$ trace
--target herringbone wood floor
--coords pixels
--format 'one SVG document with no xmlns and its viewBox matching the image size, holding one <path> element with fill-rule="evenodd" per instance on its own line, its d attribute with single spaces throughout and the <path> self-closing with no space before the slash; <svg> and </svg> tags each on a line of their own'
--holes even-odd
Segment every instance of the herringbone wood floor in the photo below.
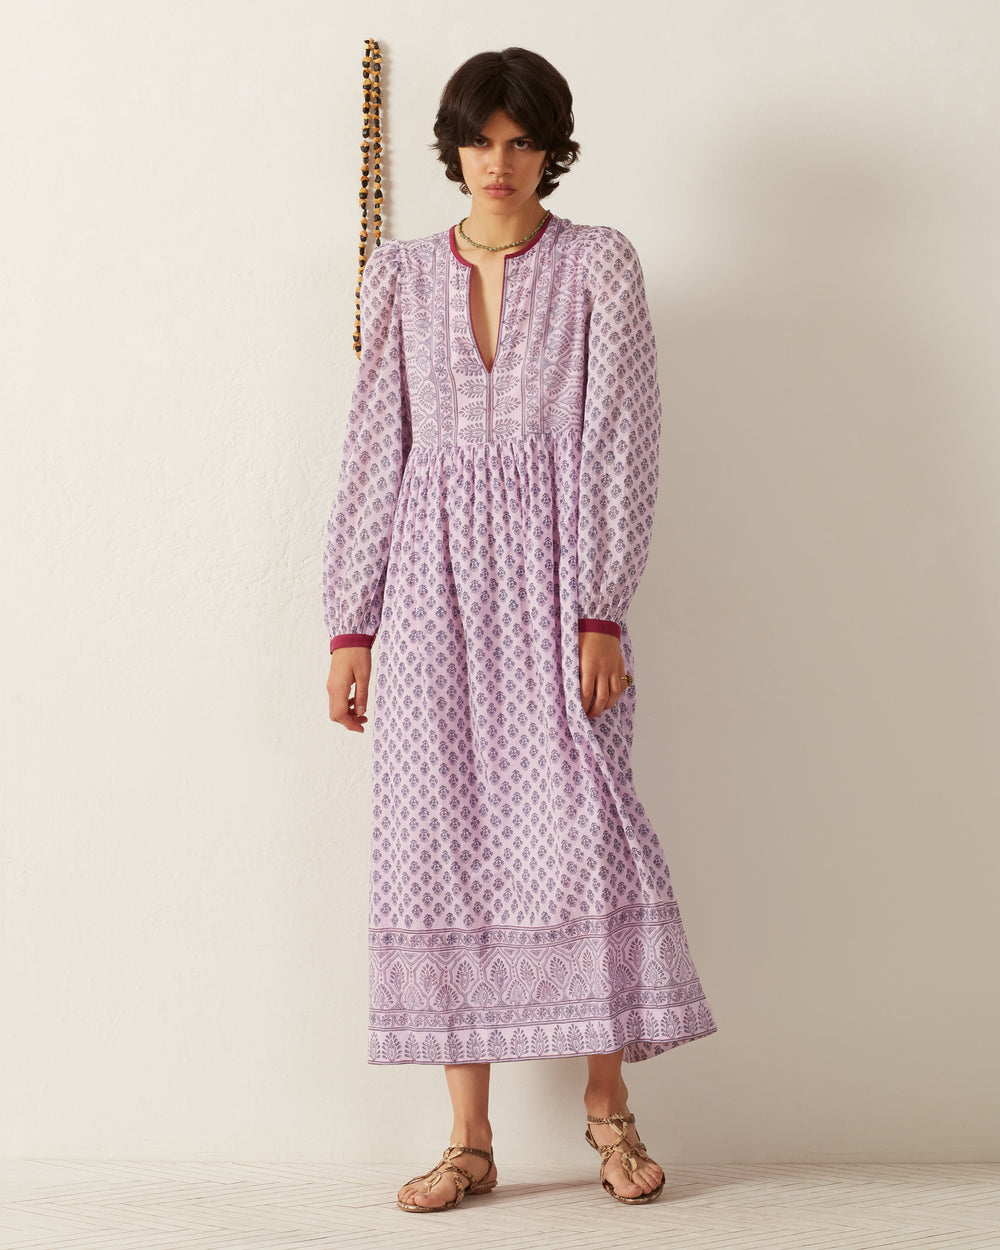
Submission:
<svg viewBox="0 0 1000 1250">
<path fill-rule="evenodd" d="M 627 1207 L 606 1196 L 597 1181 L 596 1167 L 522 1168 L 500 1164 L 500 1183 L 492 1194 L 468 1198 L 458 1210 L 430 1215 L 406 1214 L 395 1207 L 395 1191 L 413 1172 L 392 1164 L 369 1167 L 307 1163 L 227 1163 L 67 1160 L 0 1160 L 0 1245 L 6 1250 L 349 1250 L 372 1247 L 474 1247 L 478 1250 L 597 1250 L 613 1247 L 702 1250 L 993 1250 L 1000 1246 L 1000 1164 L 671 1165 L 661 1200 L 646 1207 Z"/>
</svg>

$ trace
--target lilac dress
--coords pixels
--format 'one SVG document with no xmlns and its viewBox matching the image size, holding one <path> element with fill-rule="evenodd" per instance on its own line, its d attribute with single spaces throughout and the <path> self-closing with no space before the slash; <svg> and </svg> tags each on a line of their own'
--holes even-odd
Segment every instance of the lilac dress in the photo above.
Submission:
<svg viewBox="0 0 1000 1250">
<path fill-rule="evenodd" d="M 613 1052 L 635 1062 L 717 1031 L 689 950 L 663 851 L 635 792 L 630 758 L 637 683 L 593 721 L 583 711 L 579 687 L 578 630 L 591 628 L 618 635 L 627 671 L 636 674 L 625 616 L 646 563 L 656 503 L 661 410 L 655 345 L 639 259 L 628 238 L 612 227 L 579 225 L 553 214 L 529 245 L 507 256 L 495 364 L 487 370 L 471 329 L 470 266 L 455 249 L 454 228 L 415 240 L 385 240 L 365 264 L 361 294 L 362 353 L 324 551 L 324 606 L 330 646 L 378 644 L 369 714 L 373 737 L 369 1063 L 384 1064 L 502 1061 Z"/>
</svg>

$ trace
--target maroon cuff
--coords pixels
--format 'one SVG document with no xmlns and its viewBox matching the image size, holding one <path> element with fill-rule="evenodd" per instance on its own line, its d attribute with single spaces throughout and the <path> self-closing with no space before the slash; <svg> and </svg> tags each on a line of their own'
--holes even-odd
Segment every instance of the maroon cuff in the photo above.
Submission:
<svg viewBox="0 0 1000 1250">
<path fill-rule="evenodd" d="M 364 646 L 370 649 L 374 642 L 376 634 L 349 633 L 338 635 L 330 641 L 330 653 L 339 648 Z"/>
<path fill-rule="evenodd" d="M 621 626 L 612 621 L 596 618 L 580 618 L 578 624 L 579 632 L 597 632 L 610 634 L 620 639 L 621 635 Z"/>
</svg>

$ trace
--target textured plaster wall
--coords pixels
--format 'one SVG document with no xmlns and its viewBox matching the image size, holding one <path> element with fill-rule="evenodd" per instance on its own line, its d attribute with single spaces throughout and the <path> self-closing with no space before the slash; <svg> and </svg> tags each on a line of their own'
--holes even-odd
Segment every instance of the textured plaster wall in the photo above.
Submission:
<svg viewBox="0 0 1000 1250">
<path fill-rule="evenodd" d="M 398 1158 L 405 1178 L 437 1156 L 450 1126 L 440 1069 L 367 1067 L 365 1026 L 369 741 L 328 724 L 319 563 L 356 364 L 352 348 L 361 56 L 365 35 L 383 41 L 388 234 L 412 238 L 457 221 L 466 203 L 427 150 L 438 94 L 449 73 L 472 52 L 521 42 L 551 57 L 573 85 L 583 160 L 549 203 L 563 217 L 622 228 L 642 255 L 660 347 L 665 419 L 658 535 L 631 621 L 640 687 L 635 762 L 639 791 L 663 842 L 695 957 L 720 1024 L 718 1035 L 625 1070 L 646 1140 L 660 1160 L 996 1159 L 998 1115 L 995 897 L 1000 789 L 998 291 L 997 6 L 968 0 L 577 4 L 575 14 L 514 0 L 500 11 L 390 0 L 369 20 L 344 4 L 95 0 L 13 7 L 0 50 L 3 244 L 0 499 L 4 543 L 0 771 L 0 1153 L 11 1157 Z M 594 1162 L 582 1139 L 582 1059 L 497 1066 L 493 1080 L 497 1151 Z"/>
</svg>

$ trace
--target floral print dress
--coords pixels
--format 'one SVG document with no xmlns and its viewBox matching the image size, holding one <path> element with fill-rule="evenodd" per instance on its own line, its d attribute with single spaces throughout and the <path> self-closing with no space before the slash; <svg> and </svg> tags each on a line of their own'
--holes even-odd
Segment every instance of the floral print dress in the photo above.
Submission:
<svg viewBox="0 0 1000 1250">
<path fill-rule="evenodd" d="M 691 955 L 663 850 L 635 791 L 630 758 L 638 681 L 593 721 L 582 710 L 577 632 L 590 628 L 619 636 L 627 671 L 636 674 L 626 615 L 647 561 L 657 494 L 661 411 L 656 352 L 640 261 L 629 239 L 612 227 L 578 225 L 553 213 L 529 244 L 505 257 L 496 359 L 487 370 L 472 330 L 469 264 L 455 247 L 454 228 L 414 240 L 384 240 L 365 263 L 361 292 L 362 350 L 324 554 L 323 596 L 330 647 L 378 644 L 373 671 L 369 1062 L 379 1064 L 505 1061 L 623 1051 L 625 1061 L 638 1061 L 717 1031 Z"/>
</svg>

